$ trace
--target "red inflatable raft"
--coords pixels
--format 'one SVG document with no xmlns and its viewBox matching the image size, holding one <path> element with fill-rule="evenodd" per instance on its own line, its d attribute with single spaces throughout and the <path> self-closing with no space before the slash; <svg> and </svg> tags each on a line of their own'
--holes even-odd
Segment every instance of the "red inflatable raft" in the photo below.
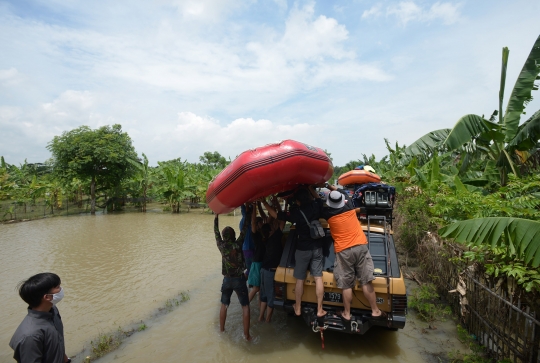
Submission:
<svg viewBox="0 0 540 363">
<path fill-rule="evenodd" d="M 240 155 L 219 174 L 210 183 L 206 196 L 207 205 L 217 214 L 228 213 L 243 204 L 271 194 L 277 193 L 292 189 L 299 184 L 315 184 L 327 181 L 333 175 L 333 166 L 331 161 L 322 149 L 314 147 L 292 140 L 286 140 L 279 143 L 268 145 L 244 152 Z"/>
<path fill-rule="evenodd" d="M 338 179 L 338 184 L 343 186 L 347 185 L 358 184 L 363 184 L 373 182 L 379 183 L 381 180 L 380 176 L 372 172 L 365 170 L 352 170 L 341 175 Z"/>
</svg>

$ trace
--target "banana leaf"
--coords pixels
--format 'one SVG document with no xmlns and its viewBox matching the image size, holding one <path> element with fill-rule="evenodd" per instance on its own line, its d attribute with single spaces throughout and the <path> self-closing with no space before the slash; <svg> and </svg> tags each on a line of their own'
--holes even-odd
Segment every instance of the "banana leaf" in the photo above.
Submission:
<svg viewBox="0 0 540 363">
<path fill-rule="evenodd" d="M 425 155 L 426 153 L 430 153 L 441 144 L 441 142 L 445 140 L 451 130 L 449 129 L 441 129 L 439 130 L 431 131 L 420 138 L 407 147 L 404 151 L 405 154 L 410 156 Z"/>
<path fill-rule="evenodd" d="M 436 181 L 439 182 L 441 181 L 441 177 L 439 161 L 438 153 L 435 151 L 432 158 L 431 163 L 431 171 L 430 182 L 433 183 Z"/>
<path fill-rule="evenodd" d="M 510 143 L 515 136 L 517 132 L 521 114 L 523 113 L 525 107 L 532 99 L 531 91 L 539 88 L 534 84 L 540 73 L 540 35 L 535 42 L 527 59 L 516 81 L 507 105 L 504 117 L 505 132 L 506 136 L 505 141 Z"/>
<path fill-rule="evenodd" d="M 466 192 L 468 191 L 464 184 L 461 181 L 458 175 L 455 175 L 454 178 L 454 184 L 456 188 L 456 191 L 462 192 Z"/>
<path fill-rule="evenodd" d="M 520 126 L 516 135 L 508 145 L 508 150 L 517 150 L 524 151 L 528 150 L 532 148 L 537 144 L 540 137 L 540 110 L 539 110 L 524 123 Z"/>
<path fill-rule="evenodd" d="M 494 121 L 494 115 L 495 117 L 497 112 L 499 116 L 499 123 L 501 124 L 503 123 L 502 102 L 503 104 L 505 85 L 506 78 L 508 59 L 509 54 L 509 50 L 507 47 L 503 47 L 502 52 L 502 57 L 501 78 L 499 96 L 499 111 L 494 113 L 490 119 L 490 121 Z"/>
<path fill-rule="evenodd" d="M 444 141 L 444 145 L 448 147 L 449 150 L 455 150 L 464 144 L 470 141 L 474 138 L 480 135 L 498 128 L 498 125 L 487 120 L 477 115 L 472 114 L 468 114 L 459 119 Z"/>
<path fill-rule="evenodd" d="M 439 236 L 447 238 L 453 238 L 456 242 L 463 243 L 472 243 L 476 245 L 490 245 L 493 247 L 500 247 L 507 248 L 511 254 L 517 253 L 519 257 L 523 258 L 525 262 L 535 268 L 540 265 L 540 222 L 531 220 L 517 218 L 503 217 L 489 217 L 467 220 L 454 223 L 439 229 Z"/>
</svg>

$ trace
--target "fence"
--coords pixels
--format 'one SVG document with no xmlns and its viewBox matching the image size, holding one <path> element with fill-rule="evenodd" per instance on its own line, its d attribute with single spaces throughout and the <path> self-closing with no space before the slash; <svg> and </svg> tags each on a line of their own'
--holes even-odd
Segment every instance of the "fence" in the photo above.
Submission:
<svg viewBox="0 0 540 363">
<path fill-rule="evenodd" d="M 74 215 L 90 213 L 90 199 L 86 198 L 81 200 L 76 201 L 67 198 L 56 201 L 52 206 L 50 201 L 42 199 L 26 203 L 10 201 L 0 201 L 0 222 L 28 220 L 63 215 Z M 96 203 L 96 212 L 101 213 L 116 211 L 140 211 L 142 203 L 144 202 L 143 198 L 110 198 L 106 200 L 98 200 Z M 152 208 L 161 211 L 164 205 L 155 202 L 150 198 L 146 198 L 146 204 L 153 203 Z"/>
<path fill-rule="evenodd" d="M 450 257 L 458 256 L 462 252 L 459 247 L 433 239 L 420 245 L 424 272 L 422 278 L 435 282 L 444 297 L 453 305 L 454 311 L 459 312 L 461 322 L 476 339 L 478 343 L 484 346 L 488 355 L 496 360 L 509 359 L 514 362 L 525 363 L 540 363 L 540 323 L 536 318 L 537 305 L 533 296 L 529 295 L 517 287 L 512 279 L 494 278 L 485 274 L 478 265 L 466 266 L 449 261 Z M 437 275 L 430 275 L 427 271 L 433 271 Z"/>
</svg>

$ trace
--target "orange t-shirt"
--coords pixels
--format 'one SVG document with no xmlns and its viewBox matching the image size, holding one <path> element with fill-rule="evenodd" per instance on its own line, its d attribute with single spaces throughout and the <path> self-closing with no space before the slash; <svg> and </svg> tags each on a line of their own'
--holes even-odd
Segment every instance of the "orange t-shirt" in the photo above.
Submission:
<svg viewBox="0 0 540 363">
<path fill-rule="evenodd" d="M 327 219 L 334 242 L 335 253 L 337 253 L 351 247 L 368 243 L 365 235 L 358 220 L 356 213 L 354 209 L 349 209 L 349 210 L 332 216 Z"/>
</svg>

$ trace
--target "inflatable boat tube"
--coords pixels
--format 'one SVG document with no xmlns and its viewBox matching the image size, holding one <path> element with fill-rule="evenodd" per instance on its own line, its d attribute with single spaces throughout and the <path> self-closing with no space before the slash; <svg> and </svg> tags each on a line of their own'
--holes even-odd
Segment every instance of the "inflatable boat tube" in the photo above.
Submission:
<svg viewBox="0 0 540 363">
<path fill-rule="evenodd" d="M 279 143 L 267 145 L 243 152 L 210 182 L 206 195 L 207 205 L 217 214 L 222 214 L 230 212 L 244 203 L 257 200 L 259 198 L 291 189 L 300 184 L 317 184 L 329 180 L 333 173 L 333 166 L 331 161 L 322 149 L 291 140 L 286 140 Z"/>
<path fill-rule="evenodd" d="M 369 183 L 373 182 L 377 183 L 381 181 L 381 177 L 372 172 L 364 170 L 352 170 L 341 175 L 338 179 L 338 184 L 343 186 L 348 185 Z"/>
</svg>

